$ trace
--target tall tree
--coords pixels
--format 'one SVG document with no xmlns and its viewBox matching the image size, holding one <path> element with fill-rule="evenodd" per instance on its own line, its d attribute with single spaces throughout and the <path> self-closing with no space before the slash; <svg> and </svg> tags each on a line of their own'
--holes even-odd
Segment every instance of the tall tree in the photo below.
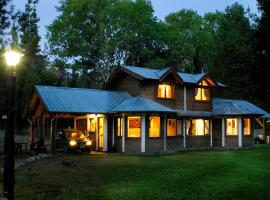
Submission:
<svg viewBox="0 0 270 200">
<path fill-rule="evenodd" d="M 254 66 L 252 79 L 257 90 L 254 90 L 254 94 L 257 98 L 253 100 L 259 99 L 257 103 L 269 110 L 270 110 L 270 88 L 269 84 L 270 72 L 270 36 L 269 38 L 270 32 L 270 0 L 258 0 L 258 4 L 260 12 L 261 12 L 261 16 L 258 20 L 255 34 L 256 42 L 256 50 Z"/>
</svg>

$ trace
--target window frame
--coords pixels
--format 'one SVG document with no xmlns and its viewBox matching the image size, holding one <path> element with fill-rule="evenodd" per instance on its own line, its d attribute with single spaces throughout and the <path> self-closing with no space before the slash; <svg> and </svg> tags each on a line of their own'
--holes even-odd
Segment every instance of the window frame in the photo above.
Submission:
<svg viewBox="0 0 270 200">
<path fill-rule="evenodd" d="M 232 118 L 234 117 L 230 118 L 226 118 L 225 123 L 225 135 L 231 137 L 237 137 L 239 134 L 239 130 L 238 125 L 239 127 L 239 122 L 238 118 Z M 227 123 L 228 125 L 228 120 L 235 120 L 236 121 L 235 126 L 236 126 L 235 131 L 236 129 L 236 134 L 230 134 L 232 133 L 228 134 L 228 130 Z"/>
<path fill-rule="evenodd" d="M 127 119 L 127 131 L 126 138 L 131 139 L 136 139 L 141 138 L 142 124 L 142 117 L 140 116 L 128 116 Z M 132 118 L 130 119 L 135 118 L 139 118 L 140 120 L 140 127 L 139 136 L 135 136 L 135 137 L 129 135 L 129 128 L 130 130 L 129 125 L 129 119 Z"/>
<path fill-rule="evenodd" d="M 185 123 L 189 122 L 190 124 L 190 126 L 188 130 L 187 128 L 187 124 L 185 124 L 185 133 L 187 136 L 194 137 L 201 137 L 210 136 L 210 130 L 211 132 L 210 127 L 211 129 L 210 123 L 210 119 L 197 118 L 199 119 L 195 119 L 185 120 Z M 204 134 L 202 135 L 192 135 L 192 128 L 191 130 L 191 134 L 189 134 L 189 130 L 192 124 L 193 124 L 192 122 L 196 120 L 203 120 L 203 124 L 204 124 L 203 130 Z M 206 135 L 206 121 L 208 121 L 208 132 Z"/>
<path fill-rule="evenodd" d="M 166 118 L 166 137 L 178 137 L 181 135 L 178 135 L 178 134 L 177 119 L 175 118 Z M 168 135 L 168 121 L 171 120 L 175 120 L 175 135 Z"/>
<path fill-rule="evenodd" d="M 251 136 L 252 134 L 252 122 L 251 118 L 243 118 L 242 122 L 243 126 L 242 127 L 243 131 L 243 135 L 246 136 Z M 245 120 L 248 120 L 249 122 L 249 133 L 246 133 L 245 130 Z"/>
<path fill-rule="evenodd" d="M 89 132 L 93 133 L 96 132 L 96 127 L 97 129 L 96 124 L 96 119 L 94 118 L 89 118 Z M 90 122 L 93 121 L 93 123 Z M 92 127 L 93 129 L 94 130 L 91 129 Z"/>
<path fill-rule="evenodd" d="M 205 102 L 207 103 L 211 101 L 211 91 L 210 87 L 206 86 L 205 87 L 203 86 L 199 86 L 201 87 L 196 87 L 194 91 L 194 97 L 195 101 L 200 102 Z M 205 100 L 202 99 L 203 92 L 204 90 L 208 90 L 209 94 L 209 98 Z M 200 95 L 200 99 L 196 99 L 196 90 L 198 90 L 198 92 Z"/>
<path fill-rule="evenodd" d="M 160 116 L 156 116 L 152 115 L 154 116 L 149 116 L 148 119 L 149 123 L 148 132 L 148 136 L 150 139 L 161 138 L 161 117 Z M 158 117 L 159 119 L 159 136 L 150 136 L 150 132 L 151 126 L 150 128 L 151 123 L 151 119 L 150 118 L 153 117 Z"/>
<path fill-rule="evenodd" d="M 162 99 L 167 100 L 165 99 L 170 100 L 175 99 L 175 84 L 171 83 L 159 83 L 157 87 L 157 95 L 156 95 L 158 99 Z M 167 97 L 166 95 L 167 91 L 166 93 L 166 86 L 165 89 L 165 93 L 164 91 L 165 97 L 163 97 L 159 96 L 159 87 L 160 85 L 164 85 L 172 87 L 171 88 L 171 97 Z"/>
<path fill-rule="evenodd" d="M 122 137 L 123 136 L 123 132 L 122 134 L 123 131 L 122 128 L 123 122 L 123 118 L 121 117 L 117 117 L 116 120 L 117 118 L 116 123 L 116 136 L 118 137 Z M 119 129 L 118 122 L 120 122 L 120 127 Z"/>
</svg>

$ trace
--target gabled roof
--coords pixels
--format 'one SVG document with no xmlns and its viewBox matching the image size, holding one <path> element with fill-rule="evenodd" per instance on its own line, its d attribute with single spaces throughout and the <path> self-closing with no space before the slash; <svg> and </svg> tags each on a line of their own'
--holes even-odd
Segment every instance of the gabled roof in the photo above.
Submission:
<svg viewBox="0 0 270 200">
<path fill-rule="evenodd" d="M 171 70 L 173 69 L 171 68 L 164 68 L 160 70 L 161 69 L 153 69 L 140 67 L 130 66 L 124 66 L 126 65 L 122 66 L 119 68 L 131 74 L 135 74 L 136 75 L 142 79 L 146 79 L 159 80 L 167 73 Z M 188 73 L 184 73 L 176 72 L 176 73 L 182 81 L 183 82 L 189 84 L 198 84 L 204 77 L 208 75 L 207 73 L 193 74 Z"/>
<path fill-rule="evenodd" d="M 213 100 L 213 104 L 212 115 L 215 116 L 219 116 L 245 115 L 259 115 L 257 116 L 263 115 L 267 115 L 268 113 L 260 108 L 249 102 L 244 100 L 223 99 L 218 98 L 214 98 Z"/>
<path fill-rule="evenodd" d="M 154 101 L 148 98 L 147 98 L 139 96 L 138 97 L 134 97 L 126 100 L 121 103 L 112 110 L 112 112 L 153 112 L 172 112 L 176 113 L 177 112 L 173 110 Z"/>
<path fill-rule="evenodd" d="M 101 90 L 90 89 L 76 88 L 52 87 L 53 86 L 36 86 L 36 90 L 38 94 L 44 103 L 46 107 L 49 112 L 62 113 L 107 113 L 111 111 L 115 106 L 119 104 L 123 101 L 131 97 L 127 92 L 121 92 Z"/>
</svg>

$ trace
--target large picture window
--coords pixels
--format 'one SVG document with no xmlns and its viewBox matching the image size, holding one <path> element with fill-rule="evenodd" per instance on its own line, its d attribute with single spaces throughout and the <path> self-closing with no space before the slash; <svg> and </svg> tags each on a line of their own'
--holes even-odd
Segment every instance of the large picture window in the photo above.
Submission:
<svg viewBox="0 0 270 200">
<path fill-rule="evenodd" d="M 239 135 L 238 134 L 238 119 L 236 118 L 229 118 L 231 119 L 226 119 L 226 135 L 233 136 Z"/>
<path fill-rule="evenodd" d="M 133 138 L 140 137 L 141 133 L 141 118 L 139 117 L 128 117 L 128 134 L 127 136 L 131 138 Z"/>
<path fill-rule="evenodd" d="M 243 122 L 244 134 L 245 135 L 251 135 L 251 119 L 249 118 L 244 118 Z"/>
<path fill-rule="evenodd" d="M 186 125 L 187 135 L 194 136 L 198 136 L 209 135 L 209 120 L 199 119 L 196 119 L 192 120 L 186 121 Z"/>
<path fill-rule="evenodd" d="M 122 118 L 117 118 L 117 128 L 116 133 L 117 131 L 117 136 L 122 136 Z"/>
<path fill-rule="evenodd" d="M 174 85 L 163 84 L 159 84 L 158 87 L 158 98 L 164 98 L 169 99 L 174 98 Z"/>
<path fill-rule="evenodd" d="M 175 119 L 167 119 L 167 136 L 177 136 L 177 120 Z"/>
<path fill-rule="evenodd" d="M 149 118 L 149 137 L 152 138 L 160 137 L 160 117 L 158 116 L 152 116 L 150 117 Z"/>
</svg>

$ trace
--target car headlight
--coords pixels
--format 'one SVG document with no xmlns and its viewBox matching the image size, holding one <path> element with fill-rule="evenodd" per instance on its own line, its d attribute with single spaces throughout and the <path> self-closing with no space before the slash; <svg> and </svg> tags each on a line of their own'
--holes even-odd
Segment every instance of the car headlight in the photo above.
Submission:
<svg viewBox="0 0 270 200">
<path fill-rule="evenodd" d="M 88 146 L 92 145 L 92 141 L 87 141 L 86 144 Z"/>
<path fill-rule="evenodd" d="M 73 141 L 71 141 L 68 143 L 72 146 L 77 145 L 77 142 L 72 140 Z"/>
</svg>

